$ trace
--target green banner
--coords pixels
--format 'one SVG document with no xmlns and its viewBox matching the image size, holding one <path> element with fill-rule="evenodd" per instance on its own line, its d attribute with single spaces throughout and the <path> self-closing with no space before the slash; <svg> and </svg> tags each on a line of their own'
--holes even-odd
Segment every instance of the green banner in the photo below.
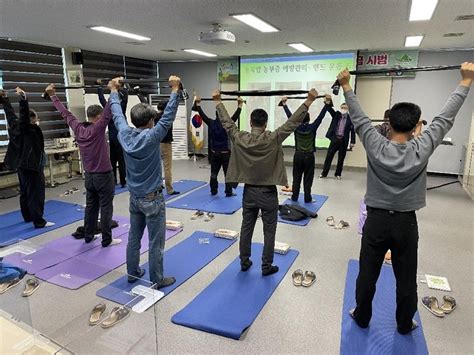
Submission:
<svg viewBox="0 0 474 355">
<path fill-rule="evenodd" d="M 404 68 L 409 67 L 414 67 L 418 66 L 418 50 L 400 50 L 398 51 L 360 51 L 357 60 L 357 70 L 380 69 L 398 67 Z M 411 77 L 415 76 L 415 72 L 408 72 L 404 73 L 376 74 L 370 76 L 377 77 L 396 76 Z"/>
<path fill-rule="evenodd" d="M 217 61 L 217 71 L 218 81 L 221 83 L 239 83 L 239 63 L 238 59 L 222 59 Z"/>
</svg>

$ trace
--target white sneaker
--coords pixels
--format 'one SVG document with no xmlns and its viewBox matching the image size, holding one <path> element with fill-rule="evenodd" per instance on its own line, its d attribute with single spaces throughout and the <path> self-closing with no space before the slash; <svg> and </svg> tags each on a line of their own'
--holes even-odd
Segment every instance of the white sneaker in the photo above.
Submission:
<svg viewBox="0 0 474 355">
<path fill-rule="evenodd" d="M 44 225 L 45 229 L 47 227 L 51 227 L 55 225 L 55 223 L 53 222 L 46 222 L 45 227 Z"/>
<path fill-rule="evenodd" d="M 113 238 L 111 244 L 110 242 L 109 246 L 112 246 L 120 244 L 122 241 L 121 239 L 117 239 Z"/>
<path fill-rule="evenodd" d="M 343 178 L 340 176 L 336 176 L 337 181 L 338 180 L 341 180 Z"/>
</svg>

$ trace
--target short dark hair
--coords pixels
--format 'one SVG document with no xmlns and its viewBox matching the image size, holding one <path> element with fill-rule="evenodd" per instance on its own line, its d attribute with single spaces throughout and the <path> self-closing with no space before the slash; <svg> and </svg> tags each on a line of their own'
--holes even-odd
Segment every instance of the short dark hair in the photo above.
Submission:
<svg viewBox="0 0 474 355">
<path fill-rule="evenodd" d="M 90 118 L 95 117 L 101 114 L 102 114 L 103 110 L 102 106 L 98 105 L 89 105 L 86 112 L 87 117 Z"/>
<path fill-rule="evenodd" d="M 149 121 L 155 119 L 156 115 L 156 112 L 152 106 L 148 104 L 143 103 L 139 103 L 132 107 L 130 114 L 131 114 L 131 120 L 133 124 L 138 128 L 143 127 L 147 125 Z"/>
<path fill-rule="evenodd" d="M 390 111 L 390 109 L 386 109 L 388 110 L 385 110 L 383 118 L 386 119 L 390 118 L 389 117 Z"/>
<path fill-rule="evenodd" d="M 389 120 L 390 124 L 394 131 L 401 133 L 406 133 L 412 131 L 415 127 L 419 120 L 421 116 L 421 110 L 419 106 L 413 103 L 403 102 L 395 104 L 390 110 L 389 115 Z"/>
<path fill-rule="evenodd" d="M 263 127 L 267 124 L 268 120 L 268 115 L 266 111 L 262 109 L 256 109 L 252 111 L 250 118 L 251 118 L 251 122 L 254 127 Z"/>
<path fill-rule="evenodd" d="M 160 111 L 164 111 L 168 103 L 167 99 L 166 101 L 159 101 L 157 105 L 157 109 Z"/>
<path fill-rule="evenodd" d="M 308 123 L 310 120 L 310 115 L 307 111 L 304 117 L 303 122 L 304 123 Z"/>
</svg>

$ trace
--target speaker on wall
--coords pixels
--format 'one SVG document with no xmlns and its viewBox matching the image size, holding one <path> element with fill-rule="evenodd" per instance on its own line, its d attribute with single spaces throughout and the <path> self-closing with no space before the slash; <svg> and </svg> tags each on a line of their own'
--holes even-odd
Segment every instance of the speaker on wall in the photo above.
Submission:
<svg viewBox="0 0 474 355">
<path fill-rule="evenodd" d="M 83 56 L 82 52 L 72 52 L 72 63 L 75 65 L 82 65 L 83 63 Z"/>
</svg>

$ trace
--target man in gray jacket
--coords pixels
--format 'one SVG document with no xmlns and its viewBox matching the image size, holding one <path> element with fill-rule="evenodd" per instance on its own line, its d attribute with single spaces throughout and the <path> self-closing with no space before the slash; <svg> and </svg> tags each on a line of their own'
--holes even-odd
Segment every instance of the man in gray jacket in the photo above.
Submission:
<svg viewBox="0 0 474 355">
<path fill-rule="evenodd" d="M 474 77 L 474 63 L 463 63 L 461 67 L 461 80 L 459 85 L 449 98 L 442 110 L 420 136 L 411 139 L 421 114 L 420 108 L 414 103 L 397 103 L 390 110 L 389 117 L 391 136 L 389 140 L 378 133 L 362 109 L 349 83 L 350 75 L 347 69 L 338 75 L 356 132 L 365 148 L 368 162 L 366 201 L 368 216 L 364 226 L 360 252 L 359 271 L 356 287 L 356 308 L 350 313 L 357 324 L 363 328 L 368 327 L 372 314 L 372 302 L 385 253 L 390 248 L 392 253 L 392 263 L 397 283 L 396 299 L 397 303 L 396 319 L 398 332 L 402 334 L 408 334 L 418 326 L 412 319 L 417 309 L 417 284 L 416 280 L 417 266 L 418 230 L 415 211 L 426 206 L 426 171 L 429 158 L 453 125 L 455 117 L 467 96 Z"/>
<path fill-rule="evenodd" d="M 264 227 L 264 247 L 262 259 L 262 275 L 267 276 L 279 271 L 278 266 L 272 265 L 277 224 L 279 204 L 276 185 L 288 185 L 286 170 L 284 165 L 282 145 L 283 141 L 300 126 L 310 107 L 318 95 L 316 89 L 311 89 L 308 94 L 308 98 L 285 123 L 274 131 L 267 131 L 268 114 L 263 109 L 256 109 L 251 114 L 251 132 L 240 131 L 229 115 L 221 100 L 219 90 L 214 91 L 212 95 L 215 102 L 218 116 L 233 144 L 233 148 L 226 177 L 226 183 L 245 183 L 243 202 L 243 218 L 240 236 L 240 248 L 241 270 L 246 271 L 251 267 L 252 263 L 250 259 L 252 236 L 259 211 L 262 210 L 262 219 Z"/>
</svg>

